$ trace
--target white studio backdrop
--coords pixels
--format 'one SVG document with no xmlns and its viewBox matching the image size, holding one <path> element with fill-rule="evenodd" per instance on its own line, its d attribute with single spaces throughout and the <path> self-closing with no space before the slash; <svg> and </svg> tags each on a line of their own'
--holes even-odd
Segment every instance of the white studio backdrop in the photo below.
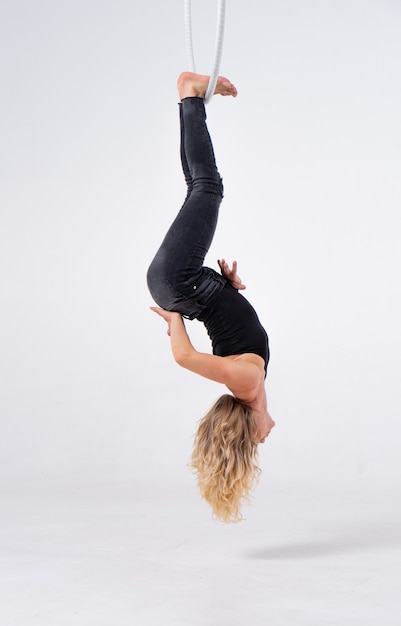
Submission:
<svg viewBox="0 0 401 626">
<path fill-rule="evenodd" d="M 16 484 L 138 484 L 148 480 L 166 484 L 191 480 L 187 464 L 196 423 L 220 392 L 219 386 L 184 371 L 173 363 L 163 323 L 147 309 L 152 303 L 146 287 L 146 269 L 185 193 L 179 165 L 176 77 L 186 66 L 182 2 L 76 1 L 67 3 L 0 1 L 1 90 L 1 291 L 1 398 L 0 477 L 5 490 Z M 369 0 L 250 1 L 228 0 L 222 70 L 239 88 L 238 99 L 214 98 L 208 106 L 208 120 L 226 190 L 218 231 L 207 262 L 215 267 L 217 257 L 236 258 L 247 292 L 270 336 L 272 354 L 267 389 L 276 429 L 261 451 L 263 469 L 273 482 L 305 481 L 396 485 L 399 480 L 401 306 L 400 301 L 401 111 L 401 4 L 395 1 Z M 193 2 L 194 44 L 198 70 L 207 74 L 212 58 L 216 1 Z M 203 326 L 193 321 L 188 328 L 197 348 L 210 350 Z"/>
</svg>

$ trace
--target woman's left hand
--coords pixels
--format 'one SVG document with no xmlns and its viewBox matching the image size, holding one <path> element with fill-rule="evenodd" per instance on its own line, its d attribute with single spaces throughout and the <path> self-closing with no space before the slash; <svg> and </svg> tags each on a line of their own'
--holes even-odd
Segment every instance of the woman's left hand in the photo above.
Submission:
<svg viewBox="0 0 401 626">
<path fill-rule="evenodd" d="M 169 337 L 171 333 L 171 323 L 174 317 L 178 317 L 178 318 L 182 319 L 180 314 L 176 312 L 170 311 L 165 310 L 160 307 L 150 307 L 150 309 L 156 313 L 166 321 L 168 326 L 167 333 Z"/>
<path fill-rule="evenodd" d="M 219 259 L 218 264 L 221 270 L 222 275 L 229 281 L 230 281 L 234 288 L 241 290 L 246 289 L 246 286 L 242 283 L 240 278 L 237 273 L 237 261 L 234 260 L 231 269 L 225 259 Z"/>
</svg>

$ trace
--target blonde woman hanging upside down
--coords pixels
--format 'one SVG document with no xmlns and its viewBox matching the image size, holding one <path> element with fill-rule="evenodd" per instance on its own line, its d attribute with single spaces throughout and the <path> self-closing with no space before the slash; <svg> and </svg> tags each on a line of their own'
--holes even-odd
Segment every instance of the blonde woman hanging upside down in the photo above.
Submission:
<svg viewBox="0 0 401 626">
<path fill-rule="evenodd" d="M 230 393 L 226 393 L 218 399 L 200 423 L 195 438 L 191 464 L 196 472 L 201 494 L 210 504 L 216 517 L 226 522 L 241 520 L 240 503 L 248 497 L 260 471 L 257 462 L 257 445 L 264 442 L 275 424 L 268 411 L 265 387 L 265 380 L 269 358 L 268 337 L 254 309 L 239 292 L 245 288 L 238 275 L 236 261 L 230 267 L 223 258 L 218 261 L 221 273 L 203 265 L 214 235 L 223 194 L 222 181 L 216 166 L 213 147 L 206 123 L 204 97 L 210 77 L 186 72 L 180 75 L 178 80 L 181 138 L 181 160 L 188 191 L 184 204 L 167 233 L 149 268 L 147 277 L 149 289 L 159 307 L 150 307 L 167 322 L 173 356 L 177 363 L 188 370 L 224 385 Z M 192 346 L 182 317 L 203 321 L 212 342 L 213 354 L 200 353 Z M 237 91 L 233 84 L 222 76 L 218 78 L 215 94 L 236 97 Z"/>
</svg>

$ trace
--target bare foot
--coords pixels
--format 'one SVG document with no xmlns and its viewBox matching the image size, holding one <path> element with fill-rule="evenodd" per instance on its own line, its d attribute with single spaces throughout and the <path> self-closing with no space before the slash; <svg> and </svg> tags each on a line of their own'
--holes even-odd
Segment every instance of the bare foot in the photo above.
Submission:
<svg viewBox="0 0 401 626">
<path fill-rule="evenodd" d="M 204 97 L 208 86 L 210 77 L 206 75 L 201 75 L 188 72 L 182 72 L 177 81 L 178 92 L 181 100 L 186 97 Z M 214 94 L 219 94 L 223 96 L 237 96 L 237 90 L 233 84 L 227 79 L 223 77 L 218 77 L 215 89 Z"/>
</svg>

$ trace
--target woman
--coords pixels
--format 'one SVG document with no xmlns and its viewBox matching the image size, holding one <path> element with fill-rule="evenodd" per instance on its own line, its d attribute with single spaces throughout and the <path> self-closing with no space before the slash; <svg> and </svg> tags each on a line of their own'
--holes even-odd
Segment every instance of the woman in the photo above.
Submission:
<svg viewBox="0 0 401 626">
<path fill-rule="evenodd" d="M 257 465 L 257 445 L 264 442 L 275 424 L 268 411 L 264 384 L 269 356 L 268 338 L 253 308 L 238 292 L 245 288 L 238 275 L 235 260 L 230 268 L 224 259 L 218 261 L 222 274 L 203 266 L 204 259 L 213 239 L 223 192 L 222 182 L 216 166 L 213 148 L 207 127 L 204 99 L 209 77 L 186 72 L 180 75 L 177 83 L 180 100 L 181 160 L 188 191 L 186 199 L 149 268 L 147 278 L 150 292 L 160 307 L 150 307 L 167 322 L 173 356 L 178 364 L 202 376 L 225 385 L 231 393 L 220 397 L 200 423 L 195 439 L 191 465 L 197 473 L 201 494 L 211 505 L 215 515 L 224 521 L 237 521 L 241 519 L 240 508 L 242 499 L 247 497 L 260 471 Z M 213 354 L 200 353 L 191 345 L 182 317 L 199 320 L 204 323 L 212 342 Z M 237 90 L 227 79 L 219 77 L 216 87 L 215 94 L 237 97 Z"/>
</svg>

